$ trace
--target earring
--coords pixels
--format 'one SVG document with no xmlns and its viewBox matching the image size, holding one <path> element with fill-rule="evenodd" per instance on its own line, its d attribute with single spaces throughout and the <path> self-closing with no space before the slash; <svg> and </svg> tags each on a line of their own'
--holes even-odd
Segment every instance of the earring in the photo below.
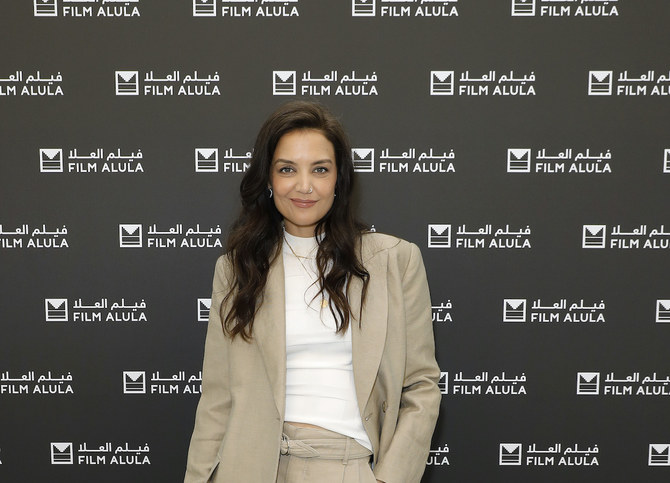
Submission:
<svg viewBox="0 0 670 483">
<path fill-rule="evenodd" d="M 273 197 L 273 191 L 271 187 L 268 187 L 268 197 L 271 198 Z"/>
<path fill-rule="evenodd" d="M 308 190 L 307 194 L 311 194 L 313 192 L 313 188 L 310 184 L 309 192 Z"/>
</svg>

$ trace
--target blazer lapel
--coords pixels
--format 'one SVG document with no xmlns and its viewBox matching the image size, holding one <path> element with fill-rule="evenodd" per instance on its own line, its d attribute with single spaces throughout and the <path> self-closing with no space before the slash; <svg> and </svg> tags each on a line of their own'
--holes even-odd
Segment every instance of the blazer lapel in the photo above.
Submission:
<svg viewBox="0 0 670 483">
<path fill-rule="evenodd" d="M 356 319 L 352 321 L 352 347 L 354 379 L 358 405 L 363 417 L 379 367 L 385 345 L 387 326 L 388 298 L 386 275 L 386 267 L 388 260 L 386 250 L 376 254 L 372 263 L 364 263 L 370 275 L 370 281 L 366 298 L 363 308 L 360 329 L 359 328 L 358 317 L 361 300 L 362 282 L 355 276 L 350 282 L 350 304 Z"/>
<path fill-rule="evenodd" d="M 262 304 L 256 315 L 253 328 L 254 336 L 260 350 L 268 377 L 271 384 L 276 406 L 280 416 L 283 418 L 285 407 L 286 366 L 285 316 L 284 271 L 282 256 L 280 252 L 270 266 Z"/>
</svg>

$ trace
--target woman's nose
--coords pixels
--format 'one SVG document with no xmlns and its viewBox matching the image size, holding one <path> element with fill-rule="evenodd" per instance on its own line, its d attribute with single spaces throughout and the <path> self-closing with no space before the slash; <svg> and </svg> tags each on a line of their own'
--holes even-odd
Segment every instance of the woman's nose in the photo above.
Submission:
<svg viewBox="0 0 670 483">
<path fill-rule="evenodd" d="M 299 193 L 307 194 L 311 193 L 313 189 L 311 185 L 311 182 L 308 176 L 300 176 L 297 182 L 296 189 Z"/>
</svg>

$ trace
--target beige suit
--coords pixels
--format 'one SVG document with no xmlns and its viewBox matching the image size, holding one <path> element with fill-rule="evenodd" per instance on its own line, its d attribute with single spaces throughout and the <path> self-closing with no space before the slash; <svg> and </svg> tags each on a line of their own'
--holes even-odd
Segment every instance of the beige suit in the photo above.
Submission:
<svg viewBox="0 0 670 483">
<path fill-rule="evenodd" d="M 372 233 L 363 236 L 362 260 L 371 277 L 363 310 L 361 328 L 355 319 L 351 325 L 355 389 L 362 420 L 373 447 L 375 476 L 386 483 L 418 483 L 424 470 L 441 399 L 437 383 L 440 373 L 435 360 L 429 291 L 420 251 L 416 245 L 387 235 Z M 217 261 L 203 367 L 202 391 L 189 451 L 185 483 L 272 483 L 276 478 L 284 413 L 286 364 L 285 339 L 284 276 L 282 257 L 278 256 L 270 267 L 263 303 L 258 312 L 253 327 L 253 339 L 250 344 L 237 337 L 231 341 L 222 331 L 218 308 L 227 290 L 228 262 L 223 256 Z M 359 313 L 361 281 L 354 277 L 350 284 L 350 302 L 354 315 Z"/>
</svg>

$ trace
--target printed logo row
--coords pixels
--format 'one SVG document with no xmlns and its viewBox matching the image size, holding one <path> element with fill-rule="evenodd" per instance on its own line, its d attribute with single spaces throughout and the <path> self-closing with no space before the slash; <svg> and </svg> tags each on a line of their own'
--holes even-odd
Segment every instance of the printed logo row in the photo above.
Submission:
<svg viewBox="0 0 670 483">
<path fill-rule="evenodd" d="M 619 0 L 509 0 L 511 4 L 511 16 L 518 17 L 531 17 L 535 16 L 548 17 L 619 17 Z M 386 17 L 459 17 L 459 0 L 352 0 L 352 17 L 373 17 L 377 16 Z M 214 4 L 216 0 L 209 0 L 209 4 Z M 466 0 L 460 0 L 461 4 Z"/>
<path fill-rule="evenodd" d="M 201 394 L 202 371 L 191 373 L 187 377 L 185 371 L 179 371 L 166 377 L 161 377 L 160 371 L 153 371 L 149 380 L 146 371 L 123 371 L 122 375 L 123 385 L 123 394 L 193 395 Z M 37 375 L 36 371 L 30 370 L 18 377 L 11 377 L 10 371 L 4 371 L 0 376 L 0 395 L 48 395 L 63 396 L 74 395 L 76 386 L 74 377 L 71 372 L 59 376 L 49 371 L 44 374 Z"/>
<path fill-rule="evenodd" d="M 565 298 L 543 305 L 540 298 L 533 301 L 531 306 L 527 298 L 504 298 L 502 304 L 502 313 L 501 322 L 506 323 L 525 323 L 550 325 L 606 323 L 605 303 L 602 299 L 598 302 L 585 304 L 583 299 L 569 303 Z M 432 321 L 438 323 L 449 323 L 454 322 L 452 300 L 432 306 Z M 655 323 L 670 323 L 670 299 L 656 299 L 655 304 Z"/>
<path fill-rule="evenodd" d="M 362 74 L 355 71 L 345 73 L 335 70 L 313 77 L 311 70 L 300 72 L 296 70 L 274 70 L 272 74 L 272 96 L 379 96 L 378 76 L 376 72 Z M 534 71 L 524 74 L 517 74 L 513 71 L 502 73 L 491 70 L 480 76 L 471 76 L 470 71 L 459 73 L 453 70 L 432 70 L 430 74 L 429 92 L 431 96 L 536 96 L 536 76 Z M 221 79 L 218 71 L 213 74 L 183 73 L 179 70 L 170 71 L 163 77 L 155 76 L 153 69 L 143 74 L 138 70 L 116 70 L 115 75 L 115 96 L 221 96 Z M 670 72 L 657 73 L 650 69 L 637 77 L 629 77 L 628 70 L 621 71 L 617 79 L 613 70 L 590 70 L 588 76 L 588 96 L 670 96 Z M 38 71 L 26 75 L 21 69 L 4 78 L 0 78 L 0 96 L 64 96 L 62 72 L 45 76 Z"/>
<path fill-rule="evenodd" d="M 635 372 L 620 378 L 615 377 L 615 372 L 608 372 L 601 382 L 601 372 L 576 372 L 576 396 L 627 397 L 670 396 L 670 376 L 658 376 L 656 372 L 652 374 L 644 374 L 640 372 Z M 525 372 L 518 375 L 509 375 L 504 371 L 500 374 L 483 371 L 470 377 L 464 377 L 462 371 L 457 373 L 441 372 L 438 384 L 442 395 L 465 396 L 524 396 L 528 394 L 527 378 Z"/>
<path fill-rule="evenodd" d="M 112 150 L 101 148 L 86 150 L 55 148 L 39 148 L 39 168 L 41 173 L 82 173 L 86 174 L 99 173 L 127 174 L 144 173 L 146 164 L 145 157 L 141 149 L 125 153 L 119 148 Z M 432 148 L 418 153 L 415 147 L 400 154 L 391 154 L 389 149 L 382 150 L 377 170 L 384 173 L 427 173 L 434 174 L 455 172 L 455 154 L 453 149 L 441 152 L 434 152 Z M 195 173 L 245 173 L 249 167 L 252 155 L 250 150 L 236 155 L 232 148 L 225 149 L 221 157 L 219 148 L 196 147 L 194 151 Z M 353 148 L 352 153 L 355 172 L 375 173 L 375 148 Z M 611 159 L 611 153 L 608 149 L 605 160 Z M 605 170 L 611 172 L 608 160 Z M 668 159 L 670 159 L 670 149 L 668 149 Z"/>
<path fill-rule="evenodd" d="M 33 0 L 33 13 L 35 17 L 71 17 L 80 18 L 103 17 L 141 17 L 141 0 Z M 221 3 L 220 10 L 222 16 L 229 17 L 300 17 L 300 0 L 192 0 L 192 16 L 197 17 L 208 17 L 217 16 L 217 3 Z"/>
<path fill-rule="evenodd" d="M 351 0 L 351 17 L 460 17 L 459 5 L 469 0 Z M 300 0 L 192 0 L 192 16 L 197 17 L 300 17 Z M 33 0 L 35 17 L 140 17 L 140 0 Z M 545 17 L 619 17 L 618 0 L 586 1 L 564 0 L 511 0 L 511 16 L 522 17 L 540 16 Z"/>
<path fill-rule="evenodd" d="M 612 149 L 596 151 L 589 148 L 582 150 L 568 148 L 548 154 L 546 148 L 535 150 L 531 148 L 507 148 L 506 173 L 565 174 L 612 174 Z M 352 148 L 351 152 L 355 171 L 361 173 L 383 173 L 394 174 L 415 173 L 444 174 L 456 172 L 456 155 L 453 148 L 441 152 L 432 148 L 424 150 L 412 147 L 392 154 L 390 148 Z M 141 149 L 125 154 L 120 149 L 112 150 L 97 148 L 80 152 L 77 148 L 66 150 L 62 148 L 39 148 L 40 173 L 144 173 L 144 155 Z M 195 147 L 194 152 L 195 173 L 245 173 L 249 167 L 252 155 L 251 151 L 235 154 L 233 148 L 224 149 L 222 157 L 218 147 Z M 670 175 L 670 148 L 664 149 L 661 172 Z"/>
<path fill-rule="evenodd" d="M 545 449 L 539 449 L 536 443 L 529 444 L 517 443 L 499 443 L 498 465 L 504 466 L 599 466 L 600 451 L 597 444 L 580 449 L 578 444 L 568 445 L 557 443 L 549 446 Z M 668 452 L 669 444 L 652 444 L 648 444 L 648 455 L 647 462 L 648 466 L 670 466 L 670 460 Z"/>
<path fill-rule="evenodd" d="M 501 226 L 488 224 L 467 231 L 465 224 L 459 225 L 456 230 L 452 230 L 452 224 L 428 224 L 428 248 L 450 249 L 452 248 L 475 249 L 531 249 L 531 230 L 529 226 L 516 230 L 510 229 L 510 225 Z M 666 250 L 670 248 L 670 231 L 665 232 L 664 225 L 657 227 L 642 224 L 629 231 L 622 230 L 621 225 L 612 225 L 608 240 L 608 225 L 595 225 L 589 224 L 582 226 L 582 241 L 581 248 L 586 249 L 610 249 L 633 250 L 643 249 Z"/>
<path fill-rule="evenodd" d="M 529 225 L 515 229 L 508 224 L 504 225 L 486 224 L 468 231 L 465 224 L 459 225 L 452 234 L 452 224 L 428 224 L 427 243 L 428 248 L 449 249 L 531 249 L 531 229 Z M 181 222 L 160 231 L 156 224 L 147 225 L 133 223 L 118 225 L 119 248 L 222 248 L 221 237 L 222 231 L 220 224 L 204 229 L 198 224 L 185 228 Z M 664 224 L 654 228 L 643 223 L 629 231 L 623 231 L 620 225 L 612 226 L 608 239 L 608 225 L 582 225 L 582 249 L 612 249 L 633 250 L 644 249 L 665 250 L 670 249 L 670 231 L 665 233 Z M 68 229 L 65 225 L 49 231 L 45 224 L 32 230 L 28 224 L 21 225 L 17 228 L 6 230 L 0 223 L 0 249 L 12 249 L 35 248 L 41 249 L 60 248 L 69 248 Z"/>
<path fill-rule="evenodd" d="M 507 152 L 506 173 L 563 174 L 612 174 L 612 149 L 600 150 L 566 148 L 549 154 L 546 148 L 535 150 L 531 148 L 508 148 Z M 145 172 L 144 154 L 141 149 L 123 154 L 120 148 L 111 151 L 100 148 L 86 150 L 55 148 L 39 148 L 40 173 L 73 173 L 77 174 L 114 173 L 132 174 Z M 447 174 L 456 172 L 456 155 L 453 148 L 440 151 L 432 148 L 424 150 L 411 147 L 393 154 L 389 148 L 352 148 L 351 152 L 355 171 L 361 173 L 377 173 L 400 174 L 410 173 Z M 244 173 L 250 167 L 252 152 L 248 151 L 235 154 L 233 148 L 225 149 L 221 157 L 219 148 L 195 147 L 194 152 L 194 164 L 196 173 Z M 670 148 L 664 149 L 661 172 L 670 175 Z"/>
<path fill-rule="evenodd" d="M 605 301 L 584 304 L 584 299 L 570 303 L 566 298 L 543 305 L 540 298 L 535 299 L 529 309 L 528 299 L 516 299 L 504 298 L 502 304 L 502 323 L 522 323 L 526 322 L 544 324 L 577 323 L 606 323 Z M 105 297 L 87 305 L 79 298 L 72 303 L 66 298 L 44 298 L 45 322 L 113 323 L 120 322 L 147 322 L 149 317 L 145 300 L 133 303 L 127 302 L 124 297 L 120 302 L 111 302 Z M 454 322 L 452 301 L 450 300 L 432 305 L 432 321 L 437 323 Z M 670 323 L 670 299 L 657 299 L 655 307 L 655 323 Z M 196 311 L 194 319 L 200 322 L 208 322 L 211 305 L 211 298 L 198 298 L 196 302 Z"/>
<path fill-rule="evenodd" d="M 573 444 L 557 443 L 545 446 L 535 443 L 499 443 L 498 452 L 498 466 L 505 466 L 551 467 L 558 466 L 600 466 L 600 450 L 598 444 L 586 445 Z M 670 466 L 670 444 L 652 444 L 648 445 L 647 466 Z M 449 444 L 444 444 L 443 446 L 430 450 L 427 465 L 432 466 L 451 466 Z"/>
<path fill-rule="evenodd" d="M 576 396 L 627 397 L 670 396 L 670 376 L 659 376 L 656 372 L 652 374 L 636 372 L 617 378 L 614 372 L 610 372 L 601 377 L 601 372 L 576 372 Z M 526 396 L 529 390 L 526 373 L 512 375 L 504 371 L 500 373 L 485 371 L 466 378 L 461 370 L 460 372 L 441 372 L 438 384 L 441 394 L 453 396 Z M 160 371 L 152 371 L 150 377 L 145 370 L 122 371 L 123 394 L 148 395 L 167 395 L 171 396 L 196 395 L 201 393 L 202 371 L 189 373 L 181 371 L 161 377 Z M 0 395 L 46 395 L 63 396 L 74 395 L 76 384 L 71 372 L 59 376 L 50 372 L 37 376 L 35 371 L 30 370 L 20 376 L 12 377 L 9 371 L 4 371 L 0 376 Z"/>
<path fill-rule="evenodd" d="M 547 445 L 516 443 L 499 443 L 498 452 L 498 466 L 599 466 L 600 450 L 598 444 L 586 445 L 558 443 Z M 129 465 L 150 464 L 150 446 L 146 443 L 135 448 L 126 443 L 117 446 L 109 442 L 94 444 L 89 448 L 87 443 L 78 444 L 75 448 L 74 442 L 50 442 L 50 461 L 52 465 Z M 649 443 L 647 461 L 647 466 L 670 466 L 670 444 Z M 429 451 L 427 466 L 451 466 L 449 445 L 445 444 Z"/>
</svg>

